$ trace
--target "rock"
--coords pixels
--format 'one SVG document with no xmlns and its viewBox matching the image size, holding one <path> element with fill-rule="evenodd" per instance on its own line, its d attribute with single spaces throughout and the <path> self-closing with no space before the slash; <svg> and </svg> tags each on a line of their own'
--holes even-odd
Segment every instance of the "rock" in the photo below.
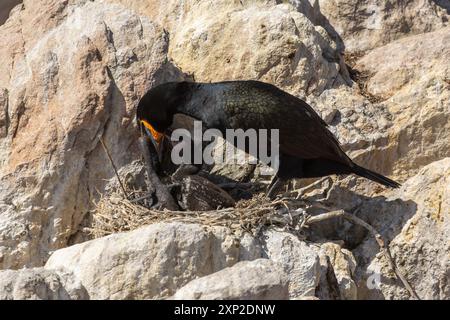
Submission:
<svg viewBox="0 0 450 320">
<path fill-rule="evenodd" d="M 171 35 L 170 55 L 182 70 L 194 75 L 196 81 L 211 81 L 249 79 L 255 79 L 275 84 L 292 93 L 303 96 L 313 93 L 317 95 L 326 89 L 345 81 L 340 74 L 339 55 L 333 47 L 333 42 L 320 27 L 316 27 L 303 15 L 287 4 L 273 5 L 253 2 L 243 6 L 239 4 L 232 10 L 221 10 L 214 5 L 214 14 L 203 11 L 194 11 L 183 20 L 183 28 L 176 29 Z"/>
<path fill-rule="evenodd" d="M 326 90 L 318 97 L 313 100 L 309 101 L 314 108 L 322 117 L 328 121 L 329 128 L 337 137 L 343 148 L 352 159 L 359 164 L 386 175 L 390 175 L 392 172 L 393 161 L 389 162 L 390 159 L 384 155 L 384 146 L 389 134 L 389 129 L 396 125 L 392 115 L 387 107 L 384 103 L 373 103 L 363 96 L 355 84 L 353 87 L 344 87 Z M 376 161 L 370 157 L 376 157 Z M 382 156 L 387 158 L 382 160 Z"/>
<path fill-rule="evenodd" d="M 383 47 L 373 50 L 357 62 L 356 68 L 369 76 L 365 84 L 368 92 L 373 95 L 382 97 L 392 120 L 392 126 L 387 137 L 381 143 L 377 143 L 376 149 L 358 157 L 362 163 L 369 163 L 376 168 L 375 163 L 380 163 L 379 167 L 386 167 L 381 171 L 389 172 L 388 167 L 392 168 L 393 176 L 403 179 L 413 176 L 420 168 L 432 162 L 450 156 L 450 148 L 448 142 L 450 138 L 450 86 L 448 82 L 450 78 L 450 68 L 447 57 L 450 56 L 450 26 L 435 32 L 410 37 L 395 41 Z M 391 59 L 384 59 L 387 55 Z"/>
<path fill-rule="evenodd" d="M 24 266 L 38 266 L 44 263 L 50 251 L 66 246 L 79 238 L 79 229 L 93 201 L 104 188 L 107 180 L 113 176 L 112 168 L 98 140 L 100 134 L 110 149 L 113 158 L 118 168 L 131 163 L 140 157 L 136 143 L 135 108 L 139 99 L 147 89 L 160 82 L 183 79 L 182 73 L 169 63 L 167 58 L 168 42 L 167 34 L 161 27 L 120 6 L 97 1 L 78 0 L 64 1 L 47 0 L 38 2 L 27 1 L 23 7 L 15 10 L 8 21 L 0 27 L 0 42 L 9 44 L 0 48 L 0 169 L 0 251 L 2 255 L 0 268 L 18 268 Z"/>
<path fill-rule="evenodd" d="M 386 200 L 374 199 L 372 203 L 368 203 L 361 211 L 367 215 L 363 218 L 368 221 L 390 242 L 389 246 L 397 264 L 421 299 L 447 299 L 450 295 L 450 244 L 448 240 L 450 236 L 450 158 L 435 162 L 421 169 L 418 174 L 405 182 L 402 188 L 393 192 Z M 358 298 L 367 299 L 408 299 L 409 295 L 402 285 L 399 280 L 395 280 L 384 257 L 376 254 L 379 250 L 374 240 L 370 238 L 365 241 L 357 248 L 353 252 L 358 263 L 355 276 L 358 287 Z M 399 201 L 401 198 L 408 206 L 392 206 L 390 203 Z M 380 289 L 375 288 L 376 281 L 380 281 Z M 371 284 L 371 290 L 367 287 Z"/>
<path fill-rule="evenodd" d="M 195 278 L 205 276 L 235 264 L 241 256 L 255 256 L 251 248 L 243 249 L 241 254 L 239 240 L 227 232 L 227 228 L 217 227 L 209 229 L 203 226 L 180 223 L 157 223 L 130 232 L 112 235 L 55 251 L 44 267 L 50 269 L 64 268 L 73 272 L 76 277 L 80 280 L 92 299 L 143 299 L 164 298 L 172 295 L 180 288 Z"/>
<path fill-rule="evenodd" d="M 286 299 L 289 297 L 288 290 L 288 277 L 280 266 L 273 262 L 267 259 L 256 259 L 258 260 L 239 262 L 232 267 L 226 268 L 210 275 L 193 280 L 178 290 L 172 299 L 180 300 L 187 299 L 191 300 L 195 299 L 220 300 L 245 300 Z"/>
<path fill-rule="evenodd" d="M 0 300 L 82 300 L 89 299 L 88 294 L 79 281 L 74 278 L 72 274 L 62 270 L 54 271 L 47 270 L 43 268 L 36 268 L 32 269 L 12 270 L 4 270 L 0 271 Z"/>
<path fill-rule="evenodd" d="M 338 299 L 343 300 L 357 300 L 357 287 L 353 279 L 356 266 L 356 261 L 352 254 L 349 250 L 341 248 L 342 247 L 337 244 L 329 242 L 321 245 L 319 251 L 320 261 L 322 269 L 320 282 L 316 291 L 316 293 L 321 299 L 334 300 Z"/>
<path fill-rule="evenodd" d="M 193 75 L 196 81 L 211 81 L 249 79 L 257 79 L 275 84 L 297 95 L 318 94 L 325 89 L 349 80 L 346 73 L 340 74 L 342 56 L 334 39 L 319 25 L 315 26 L 306 15 L 300 12 L 292 5 L 273 0 L 265 1 L 246 0 L 238 1 L 220 0 L 212 2 L 207 0 L 170 1 L 153 1 L 149 2 L 128 0 L 108 0 L 120 3 L 145 15 L 164 26 L 170 34 L 170 55 L 174 61 L 183 71 Z"/>
<path fill-rule="evenodd" d="M 422 299 L 447 299 L 449 290 L 449 283 L 450 248 L 447 240 L 450 232 L 448 217 L 450 176 L 450 158 L 446 158 L 423 167 L 417 175 L 408 179 L 401 188 L 387 192 L 383 196 L 367 197 L 363 189 L 358 189 L 358 184 L 351 178 L 344 179 L 329 190 L 329 197 L 321 203 L 330 207 L 341 208 L 351 212 L 374 227 L 390 245 L 390 249 L 398 266 Z M 347 270 L 343 275 L 348 279 L 350 274 L 357 287 L 357 299 L 408 299 L 409 295 L 400 281 L 396 280 L 383 255 L 379 254 L 380 249 L 372 236 L 368 235 L 365 229 L 339 219 L 334 219 L 310 227 L 312 232 L 321 234 L 313 239 L 317 242 L 329 239 L 342 239 L 351 250 L 356 262 L 356 268 L 352 267 L 351 256 L 345 254 L 348 266 L 340 269 Z M 323 278 L 319 284 L 318 296 L 323 299 L 329 299 L 331 281 Z M 335 283 L 338 288 L 338 273 L 334 273 Z M 348 281 L 350 292 L 353 292 L 353 285 Z M 327 255 L 331 258 L 334 254 L 327 249 Z M 329 264 L 322 261 L 322 267 L 331 264 L 332 258 Z M 325 275 L 324 268 L 320 274 Z"/>
<path fill-rule="evenodd" d="M 450 17 L 448 1 L 424 1 L 420 0 L 396 1 L 388 1 L 378 0 L 370 1 L 348 0 L 320 0 L 314 2 L 314 7 L 316 11 L 320 11 L 328 22 L 340 36 L 344 41 L 347 50 L 354 52 L 372 49 L 406 36 L 425 33 L 439 29 L 447 25 Z M 291 0 L 291 2 L 305 2 L 308 3 L 313 1 L 307 1 Z"/>
<path fill-rule="evenodd" d="M 294 299 L 304 296 L 313 296 L 320 279 L 320 266 L 319 257 L 313 248 L 292 234 L 283 232 L 269 231 L 263 235 L 265 255 L 270 259 L 280 264 L 289 278 L 289 298 Z"/>
<path fill-rule="evenodd" d="M 324 117 L 330 119 L 329 113 L 333 115 L 329 128 L 336 134 L 344 149 L 355 162 L 376 171 L 393 178 L 401 182 L 414 175 L 423 166 L 446 157 L 450 156 L 450 149 L 448 144 L 450 128 L 450 93 L 448 81 L 450 72 L 446 56 L 450 55 L 449 27 L 433 32 L 404 38 L 368 52 L 365 56 L 358 60 L 354 67 L 363 77 L 358 87 L 356 83 L 352 88 L 344 87 L 325 90 L 320 96 L 310 101 L 314 108 Z M 373 183 L 368 184 L 364 182 L 368 189 L 367 196 L 384 190 Z M 385 59 L 386 55 L 392 58 Z M 335 108 L 338 112 L 333 114 Z"/>
</svg>

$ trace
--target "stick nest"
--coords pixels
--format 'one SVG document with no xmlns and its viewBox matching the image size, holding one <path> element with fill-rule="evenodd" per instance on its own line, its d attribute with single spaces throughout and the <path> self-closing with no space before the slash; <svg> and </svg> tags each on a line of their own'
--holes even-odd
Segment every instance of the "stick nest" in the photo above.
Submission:
<svg viewBox="0 0 450 320">
<path fill-rule="evenodd" d="M 121 190 L 114 190 L 107 195 L 102 195 L 99 200 L 95 203 L 92 212 L 92 225 L 87 230 L 93 238 L 99 238 L 114 233 L 134 230 L 145 225 L 161 222 L 172 222 L 177 221 L 181 222 L 201 224 L 207 226 L 222 226 L 230 228 L 233 231 L 246 231 L 256 235 L 264 226 L 273 225 L 285 225 L 292 221 L 292 215 L 286 216 L 287 210 L 279 210 L 288 205 L 282 200 L 270 201 L 262 195 L 258 195 L 249 200 L 242 200 L 238 202 L 235 207 L 226 208 L 208 211 L 184 211 L 158 210 L 135 203 L 125 198 Z M 140 191 L 134 191 L 130 193 L 132 198 L 138 198 L 144 194 Z"/>
</svg>

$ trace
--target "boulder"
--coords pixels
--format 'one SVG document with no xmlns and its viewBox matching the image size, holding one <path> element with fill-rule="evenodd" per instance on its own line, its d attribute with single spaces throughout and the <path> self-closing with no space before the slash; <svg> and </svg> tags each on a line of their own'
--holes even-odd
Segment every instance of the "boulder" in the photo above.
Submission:
<svg viewBox="0 0 450 320">
<path fill-rule="evenodd" d="M 288 276 L 289 280 L 289 298 L 294 299 L 304 296 L 313 296 L 320 279 L 320 263 L 319 256 L 311 246 L 301 240 L 296 236 L 290 233 L 269 230 L 264 234 L 262 238 L 264 242 L 263 247 L 265 252 L 265 256 L 281 265 L 283 269 Z"/>
<path fill-rule="evenodd" d="M 174 62 L 185 72 L 193 75 L 196 81 L 213 81 L 247 79 L 261 80 L 275 84 L 297 95 L 320 94 L 323 90 L 349 81 L 337 40 L 329 35 L 323 27 L 312 23 L 305 9 L 302 13 L 293 5 L 273 0 L 264 1 L 250 0 L 220 0 L 211 2 L 207 0 L 166 1 L 107 0 L 120 3 L 147 16 L 164 26 L 170 34 L 170 46 L 169 53 Z"/>
<path fill-rule="evenodd" d="M 204 299 L 209 300 L 243 300 L 286 299 L 289 297 L 288 290 L 288 277 L 279 265 L 267 259 L 256 259 L 258 260 L 240 262 L 231 267 L 226 268 L 210 275 L 193 280 L 178 290 L 172 299 L 179 300 L 189 299 L 190 300 Z"/>
<path fill-rule="evenodd" d="M 209 228 L 200 225 L 179 223 L 157 223 L 130 232 L 112 235 L 97 239 L 56 251 L 46 263 L 45 268 L 50 269 L 57 269 L 64 268 L 73 272 L 85 287 L 92 299 L 146 299 L 163 298 L 173 295 L 178 289 L 197 277 L 202 277 L 233 265 L 242 257 L 255 257 L 256 246 L 248 247 L 243 243 L 242 248 L 239 240 L 222 227 Z"/>
<path fill-rule="evenodd" d="M 356 266 L 356 261 L 351 251 L 343 248 L 337 243 L 328 242 L 320 245 L 318 252 L 320 257 L 321 271 L 320 275 L 321 275 L 320 281 L 316 290 L 316 295 L 322 299 L 331 300 L 357 300 L 357 287 L 353 278 Z"/>
<path fill-rule="evenodd" d="M 446 58 L 450 53 L 450 29 L 447 27 L 430 33 L 406 37 L 370 51 L 364 56 L 355 62 L 354 70 L 358 75 L 353 87 L 334 88 L 326 90 L 318 97 L 310 101 L 313 106 L 328 122 L 332 131 L 336 134 L 344 149 L 356 163 L 401 181 L 413 176 L 424 166 L 438 160 L 450 156 L 449 140 L 450 124 L 450 92 L 449 87 L 450 69 Z M 372 192 L 384 191 L 371 183 Z"/>
<path fill-rule="evenodd" d="M 43 268 L 35 268 L 31 269 L 11 270 L 0 270 L 0 300 L 84 300 L 89 299 L 89 295 L 79 281 L 69 272 L 62 270 L 47 270 Z"/>
<path fill-rule="evenodd" d="M 389 173 L 390 167 L 394 176 L 403 179 L 413 176 L 424 166 L 432 162 L 450 156 L 450 147 L 448 143 L 450 139 L 450 67 L 447 58 L 450 54 L 450 26 L 437 31 L 401 39 L 371 51 L 356 63 L 356 69 L 368 76 L 364 86 L 370 94 L 381 98 L 391 118 L 390 126 L 387 137 L 372 147 L 368 147 L 369 151 L 364 155 L 360 154 L 356 157 L 362 162 Z M 384 59 L 387 55 L 391 59 Z"/>
</svg>

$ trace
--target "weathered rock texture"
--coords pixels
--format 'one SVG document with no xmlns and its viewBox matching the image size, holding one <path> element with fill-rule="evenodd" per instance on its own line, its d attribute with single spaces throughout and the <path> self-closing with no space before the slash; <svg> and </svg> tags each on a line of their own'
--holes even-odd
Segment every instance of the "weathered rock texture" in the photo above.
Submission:
<svg viewBox="0 0 450 320">
<path fill-rule="evenodd" d="M 269 297 L 269 292 L 274 294 L 273 298 L 289 296 L 295 298 L 312 295 L 319 280 L 319 258 L 314 250 L 290 234 L 273 231 L 266 235 L 263 245 L 259 240 L 248 235 L 241 237 L 232 234 L 223 227 L 210 228 L 194 224 L 174 223 L 161 223 L 152 225 L 127 233 L 113 235 L 58 250 L 50 258 L 44 266 L 48 269 L 58 269 L 63 268 L 72 272 L 81 282 L 93 299 L 134 299 L 163 298 L 173 295 L 177 290 L 196 278 L 212 275 L 204 280 L 208 283 L 212 279 L 221 279 L 226 282 L 231 281 L 230 286 L 234 288 L 227 293 L 223 291 L 223 298 Z M 242 261 L 253 260 L 266 256 L 273 262 L 268 262 L 260 272 L 268 272 L 271 267 L 276 275 L 258 288 L 254 287 L 256 279 L 253 275 L 244 276 L 245 270 L 258 270 L 258 261 L 251 265 L 243 264 L 225 272 L 216 272 Z M 197 286 L 203 287 L 203 280 L 190 285 L 180 295 L 194 294 Z M 217 293 L 217 287 L 205 295 L 211 297 Z M 228 273 L 237 273 L 235 280 L 230 280 Z"/>
<path fill-rule="evenodd" d="M 383 162 L 383 166 L 393 168 L 394 175 L 402 178 L 413 175 L 423 166 L 437 160 L 450 156 L 450 148 L 448 142 L 450 138 L 450 65 L 447 58 L 450 54 L 450 26 L 434 32 L 405 38 L 371 51 L 357 62 L 356 68 L 369 76 L 364 85 L 370 94 L 381 98 L 391 116 L 392 125 L 386 140 L 377 146 L 379 151 L 377 156 L 370 152 L 364 157 L 369 162 Z M 391 58 L 385 60 L 386 55 Z"/>
<path fill-rule="evenodd" d="M 400 190 L 394 192 L 384 201 L 372 200 L 372 204 L 366 204 L 362 210 L 365 214 L 364 219 L 370 222 L 390 243 L 391 250 L 399 266 L 422 299 L 448 299 L 450 292 L 450 176 L 450 157 L 423 167 L 416 176 L 408 180 Z M 359 287 L 358 298 L 381 299 L 407 299 L 408 294 L 399 281 L 393 278 L 384 257 L 374 256 L 376 245 L 374 239 L 366 239 L 354 252 L 358 263 L 356 280 Z M 379 290 L 367 290 L 366 280 L 375 273 L 381 273 L 381 282 Z M 397 205 L 389 205 L 389 202 L 397 202 Z"/>
<path fill-rule="evenodd" d="M 321 270 L 321 278 L 316 290 L 315 294 L 322 299 L 331 300 L 337 299 L 346 300 L 353 300 L 357 298 L 357 287 L 355 281 L 353 280 L 356 266 L 357 264 L 353 255 L 349 250 L 343 248 L 337 244 L 329 242 L 321 245 L 319 251 Z"/>
<path fill-rule="evenodd" d="M 171 35 L 170 48 L 170 55 L 174 62 L 184 71 L 194 75 L 196 81 L 213 81 L 243 79 L 258 79 L 276 84 L 289 91 L 304 95 L 319 94 L 326 89 L 349 81 L 345 70 L 341 70 L 342 55 L 338 52 L 336 43 L 321 26 L 316 26 L 304 15 L 296 10 L 292 5 L 284 4 L 277 5 L 277 1 L 235 1 L 221 0 L 212 2 L 203 0 L 173 1 L 146 1 L 110 0 L 130 6 L 165 26 Z"/>
<path fill-rule="evenodd" d="M 234 300 L 238 299 L 247 300 L 254 300 L 275 299 L 280 300 L 289 298 L 287 276 L 279 265 L 267 259 L 259 259 L 252 261 L 240 262 L 230 268 L 226 268 L 211 275 L 196 279 L 190 282 L 176 292 L 172 299 L 180 300 L 185 299 L 224 300 Z"/>
<path fill-rule="evenodd" d="M 383 45 L 397 39 L 411 35 L 424 33 L 436 30 L 448 25 L 450 14 L 450 3 L 445 0 L 434 0 L 430 1 L 418 0 L 395 1 L 373 0 L 366 1 L 352 0 L 325 0 L 313 1 L 291 0 L 292 3 L 314 2 L 314 7 L 318 9 L 327 19 L 344 41 L 347 50 L 354 51 L 362 51 Z"/>
<path fill-rule="evenodd" d="M 241 248 L 240 240 L 227 233 L 225 228 L 216 228 L 209 230 L 204 226 L 178 223 L 161 223 L 148 226 L 128 233 L 113 235 L 76 245 L 56 251 L 47 262 L 45 267 L 51 269 L 58 269 L 62 267 L 73 272 L 78 277 L 85 287 L 92 299 L 142 299 L 167 297 L 174 294 L 176 290 L 197 277 L 205 276 L 234 264 L 239 260 L 241 256 L 253 259 L 258 256 L 255 252 L 257 247 L 246 247 L 244 243 Z"/>
<path fill-rule="evenodd" d="M 140 96 L 152 85 L 159 82 L 178 79 L 180 74 L 167 60 L 168 38 L 163 29 L 148 20 L 116 5 L 87 1 L 49 1 L 25 1 L 22 10 L 17 11 L 0 29 L 0 42 L 9 44 L 0 48 L 1 65 L 0 70 L 0 164 L 0 266 L 7 268 L 42 265 L 47 258 L 49 251 L 65 246 L 76 239 L 79 227 L 89 208 L 91 201 L 104 186 L 104 179 L 110 178 L 113 173 L 97 137 L 101 136 L 109 146 L 117 166 L 121 167 L 138 157 L 135 141 L 134 109 Z"/>
<path fill-rule="evenodd" d="M 337 233 L 333 236 L 353 245 L 353 252 L 342 248 L 342 243 L 306 243 L 293 234 L 269 229 L 257 237 L 232 233 L 226 227 L 209 227 L 178 222 L 153 224 L 130 232 L 108 236 L 58 250 L 47 261 L 45 268 L 52 275 L 64 271 L 73 286 L 86 290 L 87 294 L 65 295 L 52 293 L 51 297 L 82 299 L 86 298 L 101 299 L 185 298 L 198 299 L 290 298 L 297 299 L 314 296 L 324 299 L 405 299 L 410 297 L 400 282 L 394 278 L 374 239 L 354 227 L 337 220 L 332 221 L 334 231 L 341 231 L 348 236 Z M 416 176 L 409 179 L 402 188 L 391 193 L 387 197 L 363 198 L 355 193 L 332 190 L 329 201 L 340 207 L 349 206 L 349 200 L 358 207 L 357 215 L 375 227 L 388 242 L 397 264 L 419 296 L 428 299 L 446 299 L 449 295 L 449 213 L 450 157 L 424 167 Z M 41 281 L 41 269 L 17 271 L 3 271 L 7 280 L 22 272 Z M 10 290 L 4 297 L 35 297 L 30 292 L 11 295 Z M 60 280 L 62 287 L 66 288 L 65 280 Z M 37 297 L 46 297 L 40 293 Z M 55 292 L 61 289 L 50 289 Z"/>
<path fill-rule="evenodd" d="M 11 270 L 4 270 L 0 271 L 0 300 L 82 300 L 89 299 L 88 294 L 79 281 L 74 278 L 72 274 L 62 270 L 54 271 L 46 270 L 43 268 L 37 268 L 33 269 Z"/>
<path fill-rule="evenodd" d="M 314 295 L 316 287 L 319 281 L 320 275 L 320 271 L 319 257 L 315 251 L 306 243 L 301 241 L 295 236 L 289 233 L 269 232 L 264 236 L 265 242 L 264 246 L 266 255 L 271 259 L 279 263 L 283 268 L 289 278 L 289 292 L 290 298 L 297 298 L 301 296 L 310 296 Z"/>
</svg>

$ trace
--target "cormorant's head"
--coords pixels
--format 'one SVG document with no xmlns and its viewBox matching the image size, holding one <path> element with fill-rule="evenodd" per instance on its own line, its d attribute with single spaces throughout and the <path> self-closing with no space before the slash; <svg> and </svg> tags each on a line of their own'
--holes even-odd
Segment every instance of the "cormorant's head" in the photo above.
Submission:
<svg viewBox="0 0 450 320">
<path fill-rule="evenodd" d="M 136 118 L 142 134 L 148 134 L 158 150 L 159 150 L 159 146 L 164 136 L 165 131 L 169 128 L 172 123 L 174 115 L 177 111 L 178 106 L 184 103 L 186 91 L 187 89 L 186 82 L 171 82 L 159 85 L 149 90 L 141 99 L 137 108 Z"/>
</svg>

